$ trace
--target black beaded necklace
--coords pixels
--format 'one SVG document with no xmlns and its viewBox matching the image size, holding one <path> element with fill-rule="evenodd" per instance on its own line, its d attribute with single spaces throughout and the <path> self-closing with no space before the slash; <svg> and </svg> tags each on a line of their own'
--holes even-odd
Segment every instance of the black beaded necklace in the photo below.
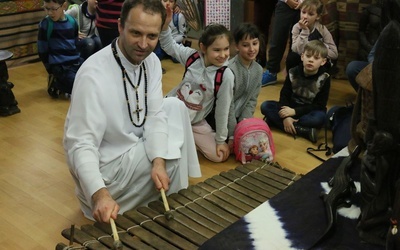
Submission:
<svg viewBox="0 0 400 250">
<path fill-rule="evenodd" d="M 124 68 L 117 52 L 116 45 L 116 40 L 118 39 L 114 39 L 111 45 L 114 57 L 121 69 L 125 95 L 128 109 L 129 116 L 132 123 L 135 127 L 142 127 L 146 121 L 148 108 L 147 105 L 147 93 L 148 85 L 146 68 L 144 63 L 143 62 L 140 66 L 140 70 L 138 84 L 135 86 L 127 74 L 125 68 Z M 136 97 L 136 110 L 132 113 L 136 113 L 138 123 L 140 119 L 139 113 L 144 110 L 143 109 L 139 107 L 139 98 L 138 91 L 141 81 L 142 75 L 142 71 L 144 71 L 145 87 L 145 110 L 144 118 L 141 124 L 136 124 L 133 120 L 130 104 L 129 98 L 127 90 L 127 86 L 126 79 L 128 79 L 128 81 L 132 88 L 134 89 Z"/>
</svg>

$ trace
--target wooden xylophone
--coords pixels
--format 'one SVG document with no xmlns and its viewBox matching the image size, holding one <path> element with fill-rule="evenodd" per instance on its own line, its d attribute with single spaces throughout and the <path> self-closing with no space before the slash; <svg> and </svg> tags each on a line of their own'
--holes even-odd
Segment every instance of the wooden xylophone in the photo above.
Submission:
<svg viewBox="0 0 400 250">
<path fill-rule="evenodd" d="M 239 166 L 234 169 L 221 173 L 195 185 L 189 187 L 167 197 L 174 219 L 168 221 L 164 215 L 165 209 L 161 200 L 152 201 L 145 207 L 139 207 L 126 212 L 115 220 L 118 230 L 119 238 L 124 245 L 124 249 L 197 249 L 206 241 L 257 207 L 283 190 L 301 177 L 301 176 L 281 167 L 276 163 L 267 163 L 259 161 L 254 161 L 247 164 Z M 109 224 L 95 222 L 93 225 L 84 225 L 79 229 L 72 227 L 62 231 L 62 235 L 71 241 L 68 246 L 62 243 L 57 244 L 56 250 L 82 249 L 93 249 L 100 250 L 113 248 L 112 230 Z M 74 246 L 73 242 L 79 243 L 81 246 Z"/>
</svg>

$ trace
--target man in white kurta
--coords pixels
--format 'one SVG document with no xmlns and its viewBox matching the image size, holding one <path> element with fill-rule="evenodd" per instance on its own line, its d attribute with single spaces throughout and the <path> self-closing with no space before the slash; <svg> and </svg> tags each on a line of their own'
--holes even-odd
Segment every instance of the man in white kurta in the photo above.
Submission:
<svg viewBox="0 0 400 250">
<path fill-rule="evenodd" d="M 152 51 L 157 43 L 157 39 L 162 23 L 165 19 L 162 12 L 157 13 L 159 0 L 127 0 L 123 8 L 129 8 L 125 17 L 123 10 L 119 26 L 120 36 L 115 42 L 88 58 L 77 73 L 65 126 L 64 145 L 71 174 L 76 184 L 76 194 L 80 202 L 82 211 L 86 217 L 107 223 L 111 217 L 115 219 L 117 214 L 147 203 L 160 197 L 159 189 L 163 188 L 172 193 L 188 186 L 188 176 L 200 178 L 201 174 L 188 113 L 183 103 L 175 98 L 163 98 L 161 79 L 162 75 L 160 61 Z M 149 5 L 153 5 L 151 10 L 147 9 Z M 123 79 L 123 68 L 126 73 Z"/>
</svg>

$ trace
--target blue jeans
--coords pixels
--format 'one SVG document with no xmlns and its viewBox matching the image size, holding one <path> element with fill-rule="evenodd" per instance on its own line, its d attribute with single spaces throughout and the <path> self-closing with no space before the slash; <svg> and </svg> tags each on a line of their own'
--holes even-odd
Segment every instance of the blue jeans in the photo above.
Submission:
<svg viewBox="0 0 400 250">
<path fill-rule="evenodd" d="M 179 63 L 179 61 L 178 61 L 174 58 L 169 56 L 161 47 L 160 43 L 158 42 L 157 46 L 156 47 L 153 52 L 156 54 L 160 61 L 161 60 L 168 58 L 172 58 L 170 59 L 175 63 Z M 177 43 L 180 44 L 182 43 Z"/>
<path fill-rule="evenodd" d="M 156 48 L 154 49 L 154 53 L 156 54 L 159 59 L 159 60 L 163 60 L 164 58 L 168 57 L 168 55 L 161 47 L 159 42 L 158 41 Z"/>
<path fill-rule="evenodd" d="M 98 51 L 102 48 L 102 44 L 100 38 L 97 36 L 93 36 L 91 37 L 87 37 L 78 41 L 77 47 L 80 52 L 81 57 L 85 60 L 90 56 Z"/>
<path fill-rule="evenodd" d="M 284 131 L 283 119 L 279 115 L 278 113 L 282 106 L 276 101 L 264 101 L 261 105 L 261 112 L 267 119 L 269 125 L 274 126 Z M 315 128 L 320 128 L 325 125 L 326 119 L 326 112 L 319 110 L 311 111 L 311 112 L 300 117 L 296 116 L 292 117 L 299 120 L 296 124 L 304 127 Z"/>
<path fill-rule="evenodd" d="M 275 8 L 275 14 L 272 28 L 271 33 L 272 31 L 271 37 L 269 42 L 268 59 L 266 67 L 270 72 L 274 73 L 278 73 L 280 70 L 280 64 L 287 46 L 287 42 L 290 34 L 291 34 L 291 30 L 294 24 L 297 23 L 300 17 L 300 11 L 298 10 L 292 9 L 285 3 L 279 0 Z"/>
<path fill-rule="evenodd" d="M 50 73 L 54 75 L 55 79 L 56 79 L 54 87 L 64 93 L 66 93 L 71 94 L 75 77 L 75 76 L 83 61 L 82 57 L 80 60 L 73 63 L 67 64 L 63 64 L 51 65 L 50 71 L 52 71 Z"/>
<path fill-rule="evenodd" d="M 358 88 L 359 86 L 356 81 L 356 77 L 360 71 L 366 67 L 369 63 L 366 61 L 352 61 L 347 65 L 346 70 L 346 74 L 351 85 L 354 89 L 356 91 L 358 91 Z"/>
</svg>

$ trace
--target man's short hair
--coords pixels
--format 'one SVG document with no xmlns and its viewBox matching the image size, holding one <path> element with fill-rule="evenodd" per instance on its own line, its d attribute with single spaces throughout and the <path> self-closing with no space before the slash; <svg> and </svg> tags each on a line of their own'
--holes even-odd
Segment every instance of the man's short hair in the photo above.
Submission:
<svg viewBox="0 0 400 250">
<path fill-rule="evenodd" d="M 304 52 L 312 52 L 312 54 L 319 54 L 321 57 L 326 58 L 327 58 L 328 53 L 328 49 L 327 48 L 323 42 L 318 40 L 312 40 L 307 43 L 304 48 Z"/>
<path fill-rule="evenodd" d="M 135 6 L 142 5 L 143 7 L 143 11 L 148 13 L 155 14 L 161 14 L 162 21 L 161 28 L 164 24 L 166 19 L 166 11 L 164 6 L 161 2 L 160 0 L 125 0 L 122 7 L 120 19 L 120 21 L 123 28 L 128 17 L 129 13 L 131 9 L 137 7 Z"/>
</svg>

